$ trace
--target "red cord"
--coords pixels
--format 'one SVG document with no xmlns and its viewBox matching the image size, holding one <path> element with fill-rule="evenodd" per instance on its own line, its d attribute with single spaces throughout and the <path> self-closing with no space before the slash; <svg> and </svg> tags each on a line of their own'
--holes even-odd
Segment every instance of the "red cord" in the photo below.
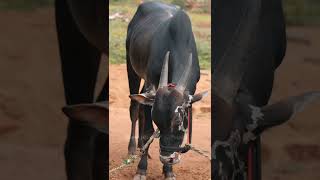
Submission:
<svg viewBox="0 0 320 180">
<path fill-rule="evenodd" d="M 188 130 L 187 143 L 190 144 L 190 110 L 188 107 Z"/>
<path fill-rule="evenodd" d="M 174 83 L 170 83 L 167 85 L 169 88 L 173 88 L 176 87 L 176 84 Z"/>
<path fill-rule="evenodd" d="M 252 178 L 253 172 L 253 161 L 252 163 L 253 159 L 253 155 L 252 150 L 253 146 L 251 145 L 249 146 L 248 155 L 248 180 L 253 180 L 253 176 Z"/>
</svg>

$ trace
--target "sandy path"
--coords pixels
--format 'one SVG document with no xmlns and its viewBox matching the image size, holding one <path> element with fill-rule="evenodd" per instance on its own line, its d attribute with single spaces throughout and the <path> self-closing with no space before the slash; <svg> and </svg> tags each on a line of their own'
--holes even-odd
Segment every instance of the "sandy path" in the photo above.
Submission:
<svg viewBox="0 0 320 180">
<path fill-rule="evenodd" d="M 66 180 L 63 151 L 63 147 L 66 135 L 66 130 L 67 118 L 62 114 L 61 107 L 65 105 L 57 40 L 54 18 L 54 11 L 51 7 L 33 11 L 19 12 L 12 11 L 4 12 L 0 11 L 0 125 L 0 180 Z M 101 88 L 104 78 L 100 76 L 97 90 Z M 107 67 L 107 61 L 104 61 L 101 67 Z M 101 70 L 101 74 L 106 75 L 105 69 Z"/>
<path fill-rule="evenodd" d="M 128 97 L 129 93 L 126 69 L 126 65 L 111 65 L 109 69 L 111 74 L 110 78 L 110 140 L 109 161 L 110 169 L 118 166 L 127 155 L 127 149 L 130 132 L 131 122 L 129 118 L 129 99 Z M 211 116 L 210 109 L 211 96 L 210 95 L 202 101 L 195 104 L 194 107 L 193 140 L 193 144 L 204 149 L 205 150 L 210 152 L 211 131 L 210 116 Z M 177 179 L 210 179 L 210 161 L 203 157 L 191 151 L 182 156 L 182 162 L 174 167 L 174 171 L 177 175 Z M 148 162 L 148 180 L 163 178 L 162 173 L 162 165 L 159 159 L 159 143 L 157 139 L 151 144 L 150 153 L 152 158 Z M 130 179 L 134 176 L 137 166 L 137 162 L 131 166 L 110 175 L 110 179 L 114 180 L 119 179 L 123 180 Z M 209 71 L 202 71 L 200 82 L 197 87 L 197 92 L 210 89 L 210 80 L 211 76 Z"/>
<path fill-rule="evenodd" d="M 66 119 L 60 111 L 61 106 L 64 104 L 60 66 L 59 62 L 54 20 L 54 11 L 51 9 L 43 9 L 30 12 L 0 12 L 0 86 L 0 130 L 0 163 L 1 179 L 11 180 L 30 179 L 65 180 L 63 153 L 63 143 L 65 135 Z"/>
</svg>

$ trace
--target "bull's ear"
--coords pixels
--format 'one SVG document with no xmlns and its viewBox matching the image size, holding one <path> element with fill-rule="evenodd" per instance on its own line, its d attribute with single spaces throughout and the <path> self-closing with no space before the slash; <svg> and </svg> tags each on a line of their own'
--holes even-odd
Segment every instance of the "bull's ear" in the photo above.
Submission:
<svg viewBox="0 0 320 180">
<path fill-rule="evenodd" d="M 80 104 L 67 106 L 62 109 L 63 111 L 69 118 L 81 121 L 87 122 L 89 126 L 93 127 L 103 132 L 107 133 L 108 127 L 108 117 L 109 115 L 108 106 L 107 102 L 101 102 L 103 103 L 84 104 Z"/>
<path fill-rule="evenodd" d="M 208 95 L 208 91 L 206 91 L 193 95 L 191 95 L 191 104 L 201 100 L 203 98 L 207 96 Z"/>
<path fill-rule="evenodd" d="M 279 125 L 287 121 L 291 118 L 297 113 L 302 111 L 305 107 L 305 106 L 318 99 L 320 99 L 320 91 L 316 92 L 311 92 L 305 93 L 301 95 L 293 97 L 283 100 L 271 105 L 266 106 L 262 108 L 261 109 L 257 107 L 251 106 L 251 119 L 256 123 L 250 124 L 252 125 L 256 124 L 256 134 L 262 133 L 265 129 L 278 125 Z M 250 129 L 250 125 L 246 127 Z"/>
<path fill-rule="evenodd" d="M 131 99 L 136 101 L 140 103 L 141 104 L 152 106 L 154 102 L 154 95 L 152 95 L 149 93 L 142 93 L 140 94 L 134 94 L 129 96 L 130 98 Z"/>
</svg>

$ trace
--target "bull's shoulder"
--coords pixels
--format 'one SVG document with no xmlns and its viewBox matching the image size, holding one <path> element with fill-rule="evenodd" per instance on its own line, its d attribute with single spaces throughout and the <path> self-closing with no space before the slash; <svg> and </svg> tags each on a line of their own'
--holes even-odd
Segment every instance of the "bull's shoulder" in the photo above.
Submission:
<svg viewBox="0 0 320 180">
<path fill-rule="evenodd" d="M 137 9 L 134 16 L 130 22 L 128 26 L 128 31 L 131 31 L 140 26 L 144 27 L 147 25 L 148 27 L 151 23 L 155 24 L 159 24 L 164 21 L 165 21 L 174 15 L 178 10 L 176 6 L 159 2 L 146 2 L 141 4 L 140 4 Z"/>
<path fill-rule="evenodd" d="M 138 8 L 134 16 L 130 22 L 128 26 L 127 39 L 127 43 L 132 37 L 136 38 L 138 36 L 143 35 L 144 40 L 149 40 L 144 36 L 147 34 L 151 36 L 152 36 L 155 31 L 159 30 L 159 27 L 163 25 L 163 23 L 172 18 L 179 9 L 176 6 L 159 2 L 145 2 L 147 3 L 142 3 Z"/>
</svg>

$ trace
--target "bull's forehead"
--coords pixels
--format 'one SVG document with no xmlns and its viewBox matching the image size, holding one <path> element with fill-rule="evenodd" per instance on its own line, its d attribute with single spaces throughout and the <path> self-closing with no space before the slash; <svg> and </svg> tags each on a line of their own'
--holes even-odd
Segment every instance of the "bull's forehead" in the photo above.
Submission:
<svg viewBox="0 0 320 180">
<path fill-rule="evenodd" d="M 156 95 L 154 105 L 153 103 L 152 113 L 153 119 L 160 122 L 168 122 L 172 119 L 175 114 L 175 110 L 177 106 L 182 105 L 183 101 L 183 95 L 173 88 L 169 88 L 165 87 L 158 90 Z"/>
<path fill-rule="evenodd" d="M 170 108 L 167 106 L 175 106 L 180 105 L 182 104 L 184 99 L 184 95 L 182 94 L 174 88 L 168 87 L 163 87 L 165 88 L 160 88 L 157 92 L 155 99 L 155 105 L 159 106 L 159 108 L 165 108 L 163 109 Z"/>
</svg>

